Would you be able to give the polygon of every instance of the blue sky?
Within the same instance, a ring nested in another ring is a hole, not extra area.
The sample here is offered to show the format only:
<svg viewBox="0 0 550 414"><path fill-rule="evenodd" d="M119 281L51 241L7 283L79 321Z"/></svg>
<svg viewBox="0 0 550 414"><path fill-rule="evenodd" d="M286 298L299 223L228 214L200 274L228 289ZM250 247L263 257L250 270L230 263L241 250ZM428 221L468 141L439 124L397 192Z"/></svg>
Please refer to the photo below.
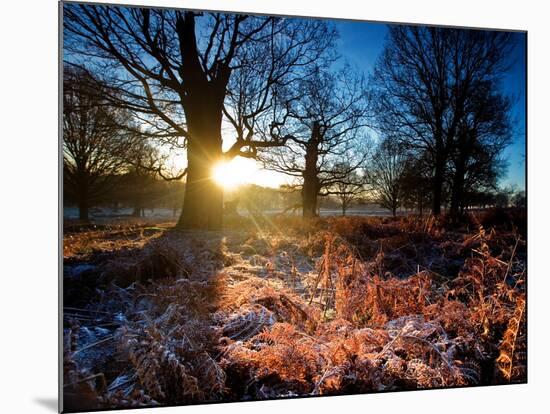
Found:
<svg viewBox="0 0 550 414"><path fill-rule="evenodd" d="M515 44L514 52L510 59L511 68L508 74L504 77L502 85L504 92L514 98L513 112L512 116L514 120L514 136L513 143L504 151L504 156L508 161L508 170L501 182L502 186L515 185L521 189L525 189L525 75L525 41L526 35L522 33L514 33L512 40ZM368 75L372 72L377 59L383 49L386 38L388 25L381 23L350 21L338 21L336 26L340 34L339 51L344 58Z"/></svg>
<svg viewBox="0 0 550 414"><path fill-rule="evenodd" d="M500 186L514 185L521 189L525 189L525 121L526 117L525 110L525 77L526 35L522 33L514 33L512 40L515 44L514 51L510 57L511 67L508 74L504 77L502 84L503 91L514 99L513 112L512 116L514 121L514 134L513 143L505 150L504 155L508 162L508 169L506 175L502 178ZM340 35L338 47L338 52L346 61L355 66L369 76L372 72L377 60L385 45L389 25L383 23L356 21L335 20L334 23Z"/></svg>

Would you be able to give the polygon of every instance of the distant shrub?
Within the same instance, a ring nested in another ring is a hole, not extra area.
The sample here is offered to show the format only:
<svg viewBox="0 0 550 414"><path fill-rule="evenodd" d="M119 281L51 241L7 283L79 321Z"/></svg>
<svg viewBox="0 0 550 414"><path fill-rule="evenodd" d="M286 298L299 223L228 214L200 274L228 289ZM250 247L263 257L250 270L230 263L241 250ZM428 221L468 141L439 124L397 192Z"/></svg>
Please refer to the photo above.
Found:
<svg viewBox="0 0 550 414"><path fill-rule="evenodd" d="M503 208L495 207L479 213L479 220L480 224L487 228L495 227L511 231L515 230L524 238L526 237L527 227L527 212L525 208Z"/></svg>

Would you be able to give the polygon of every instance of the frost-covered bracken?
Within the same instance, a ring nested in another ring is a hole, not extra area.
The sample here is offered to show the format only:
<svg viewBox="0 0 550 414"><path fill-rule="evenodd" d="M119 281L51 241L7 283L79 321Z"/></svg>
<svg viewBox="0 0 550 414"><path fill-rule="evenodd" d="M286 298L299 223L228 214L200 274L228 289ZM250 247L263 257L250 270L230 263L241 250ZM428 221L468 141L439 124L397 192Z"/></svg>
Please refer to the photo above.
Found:
<svg viewBox="0 0 550 414"><path fill-rule="evenodd" d="M138 224L89 229L66 229L65 242L64 376L65 406L70 409L72 400L91 408L129 407L367 392L518 382L526 382L526 250L523 218L519 212L507 211L507 225L495 223L491 211L470 216L469 223L459 230L447 228L444 218L423 217L383 218L329 218L306 221L283 217L229 224L225 231L176 233L164 225Z"/></svg>

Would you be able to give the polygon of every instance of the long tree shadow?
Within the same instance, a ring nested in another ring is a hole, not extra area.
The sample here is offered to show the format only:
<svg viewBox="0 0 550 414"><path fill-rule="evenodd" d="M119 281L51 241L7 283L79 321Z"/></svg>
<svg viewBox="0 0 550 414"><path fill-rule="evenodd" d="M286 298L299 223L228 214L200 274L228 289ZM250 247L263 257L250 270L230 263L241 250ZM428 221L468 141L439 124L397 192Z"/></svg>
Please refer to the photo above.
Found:
<svg viewBox="0 0 550 414"><path fill-rule="evenodd" d="M122 245L134 236L134 248L131 242L119 249L94 251L82 257L71 258L64 261L64 310L63 314L64 340L64 411L104 408L182 404L211 399L222 391L225 378L216 361L218 335L213 327L219 299L223 289L219 275L226 259L223 250L224 232L180 232L165 229L155 235L139 233L149 239L141 245L134 234L104 233L97 241L122 238Z"/></svg>

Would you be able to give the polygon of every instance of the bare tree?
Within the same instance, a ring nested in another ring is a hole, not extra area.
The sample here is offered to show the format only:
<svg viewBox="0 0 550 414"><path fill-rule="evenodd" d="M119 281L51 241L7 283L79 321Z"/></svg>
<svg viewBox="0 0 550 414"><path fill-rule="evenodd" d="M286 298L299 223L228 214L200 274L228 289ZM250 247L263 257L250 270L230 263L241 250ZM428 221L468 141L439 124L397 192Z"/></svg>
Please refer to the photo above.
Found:
<svg viewBox="0 0 550 414"><path fill-rule="evenodd" d="M478 82L475 89L470 95L465 106L463 119L459 122L455 144L451 156L451 189L450 214L453 220L458 220L465 205L468 201L465 196L465 192L491 191L496 189L500 177L505 170L506 164L501 158L501 154L511 141L510 99L497 92L498 88L493 82Z"/></svg>
<svg viewBox="0 0 550 414"><path fill-rule="evenodd" d="M443 28L411 26L392 26L389 40L375 70L374 80L377 90L378 115L379 127L384 134L397 137L411 148L428 154L432 169L432 213L439 214L441 210L444 182L449 159L456 143L460 123L464 120L469 99L475 92L480 82L493 80L506 71L505 58L510 50L510 35L503 32L479 31Z"/></svg>
<svg viewBox="0 0 550 414"><path fill-rule="evenodd" d="M363 78L353 73L348 66L334 73L319 69L314 76L302 80L299 84L297 96L291 100L282 113L282 117L272 123L269 133L277 139L284 139L288 145L261 154L261 159L267 169L280 172L295 178L295 182L292 186L301 190L303 217L312 217L317 215L317 198L321 195L327 195L329 189L340 183L348 182L349 175L361 166L366 157L365 147L367 142L366 134L368 102ZM342 159L347 159L344 169Z"/></svg>
<svg viewBox="0 0 550 414"><path fill-rule="evenodd" d="M266 114L272 105L274 87L289 85L297 79L308 76L308 65L321 59L335 40L335 31L320 20L277 18L176 10L87 5L64 4L65 51L68 58L77 63L83 59L91 60L108 79L113 92L108 95L114 104L132 111L140 121L145 133L179 150L185 149L187 156L186 185L183 209L177 227L182 229L193 228L220 229L222 218L222 189L213 181L212 168L215 163L239 155L254 156L257 148L284 145L284 139L257 139L254 134L255 120ZM233 128L235 142L227 151L223 151L222 125L224 121ZM239 82L248 82L240 88L234 88Z"/></svg>
<svg viewBox="0 0 550 414"><path fill-rule="evenodd" d="M125 184L129 186L134 210L132 215L135 217L143 217L145 205L148 201L150 205L153 200L146 199L150 189L154 187L155 181L159 178L159 175L164 175L166 160L166 156L163 156L155 145L142 138L134 145L132 152L127 154L127 161L129 165L128 171L125 177Z"/></svg>
<svg viewBox="0 0 550 414"><path fill-rule="evenodd" d="M409 153L404 165L404 169L401 181L401 198L403 207L410 209L416 209L421 216L426 208L429 210L431 198L431 186L430 167L423 158L417 159Z"/></svg>
<svg viewBox="0 0 550 414"><path fill-rule="evenodd" d="M136 136L120 126L128 123L128 115L125 111L111 108L102 97L103 85L84 70L65 67L63 83L63 171L65 190L70 197L76 200L79 210L79 218L84 221L89 221L89 210L91 203L99 199L110 191L117 182L116 177L124 173L128 168L127 157L135 146Z"/></svg>
<svg viewBox="0 0 550 414"><path fill-rule="evenodd" d="M342 211L342 215L345 216L348 209L360 200L365 195L366 189L366 176L357 170L350 170L349 164L346 161L336 166L336 170L348 171L348 175L339 180L332 186L328 188L324 191L323 195L330 195L335 197L339 201Z"/></svg>
<svg viewBox="0 0 550 414"><path fill-rule="evenodd" d="M357 183L352 181L348 182L341 182L336 184L334 188L330 193L336 196L340 203L342 211L342 215L345 216L349 208L355 204L361 199L365 192L364 184Z"/></svg>
<svg viewBox="0 0 550 414"><path fill-rule="evenodd" d="M367 174L369 183L372 187L376 201L383 207L390 210L394 218L401 202L402 188L402 182L405 170L407 156L402 145L390 138L384 138L380 143L372 158Z"/></svg>

